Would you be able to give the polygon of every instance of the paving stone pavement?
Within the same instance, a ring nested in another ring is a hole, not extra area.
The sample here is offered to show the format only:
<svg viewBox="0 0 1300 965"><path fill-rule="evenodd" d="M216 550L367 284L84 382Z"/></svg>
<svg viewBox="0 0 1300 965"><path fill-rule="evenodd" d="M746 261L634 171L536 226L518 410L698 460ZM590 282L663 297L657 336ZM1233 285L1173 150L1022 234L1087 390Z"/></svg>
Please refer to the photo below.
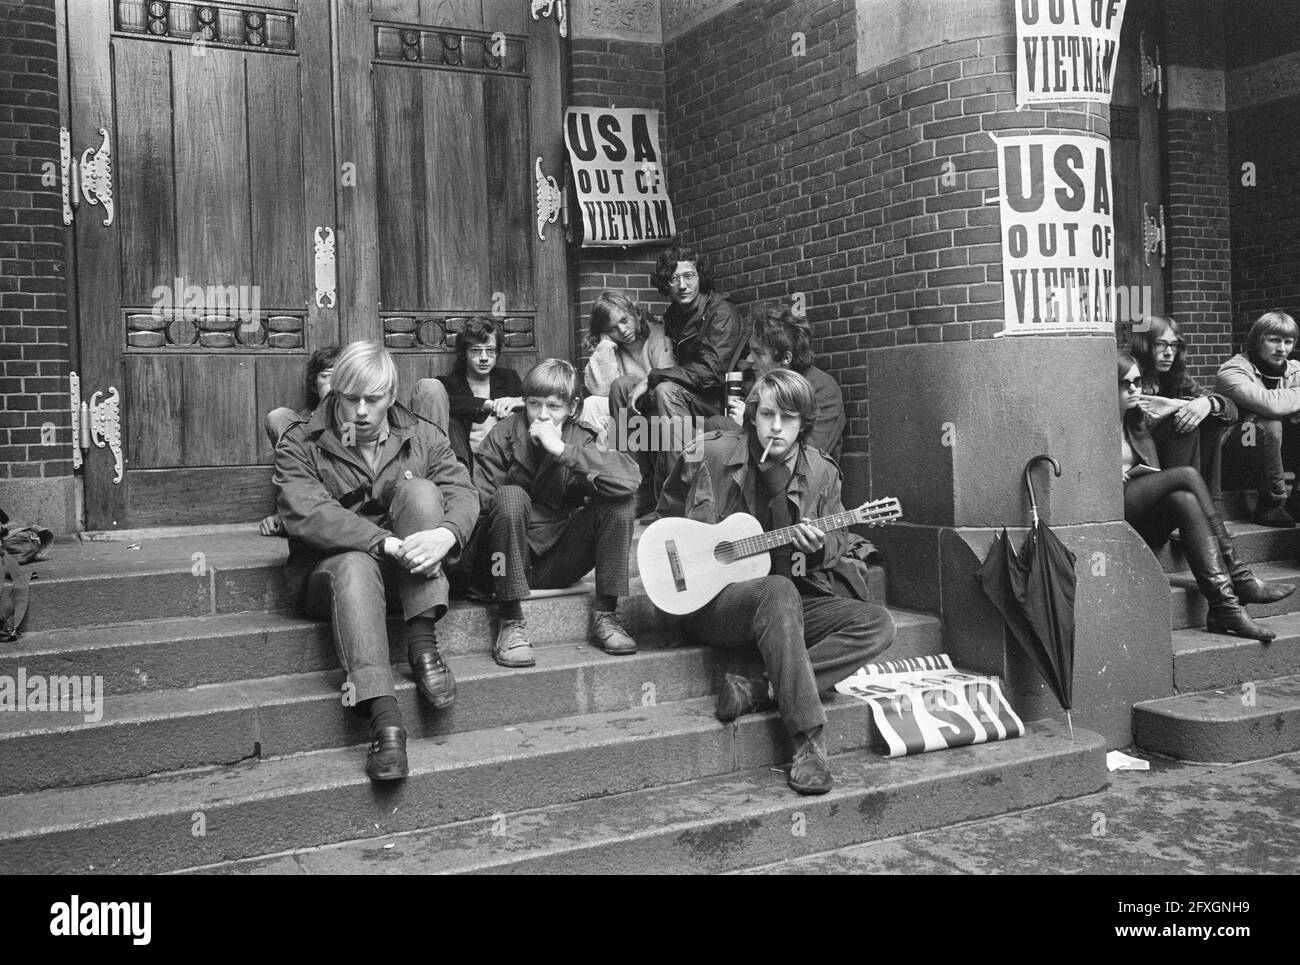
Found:
<svg viewBox="0 0 1300 965"><path fill-rule="evenodd" d="M1283 875L1300 873L1300 753L1233 765L1197 765L1153 757L1149 772L1116 771L1108 791L1060 803L922 833L859 845L744 872L763 874L1047 874L1076 875L1210 874Z"/></svg>

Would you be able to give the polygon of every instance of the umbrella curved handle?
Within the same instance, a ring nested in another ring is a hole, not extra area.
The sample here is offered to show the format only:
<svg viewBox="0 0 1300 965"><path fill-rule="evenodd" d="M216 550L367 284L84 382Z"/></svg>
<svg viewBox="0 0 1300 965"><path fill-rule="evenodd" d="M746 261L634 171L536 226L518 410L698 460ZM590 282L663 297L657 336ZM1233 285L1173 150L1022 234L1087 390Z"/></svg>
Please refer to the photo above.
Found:
<svg viewBox="0 0 1300 965"><path fill-rule="evenodd" d="M1023 471L1024 482L1030 499L1033 522L1035 527L1039 521L1039 516L1035 493L1030 475L1031 469L1039 462L1046 461L1050 463L1054 471L1055 477L1059 478L1062 474L1061 466L1055 458L1045 454L1041 454L1034 457L1027 462Z"/></svg>

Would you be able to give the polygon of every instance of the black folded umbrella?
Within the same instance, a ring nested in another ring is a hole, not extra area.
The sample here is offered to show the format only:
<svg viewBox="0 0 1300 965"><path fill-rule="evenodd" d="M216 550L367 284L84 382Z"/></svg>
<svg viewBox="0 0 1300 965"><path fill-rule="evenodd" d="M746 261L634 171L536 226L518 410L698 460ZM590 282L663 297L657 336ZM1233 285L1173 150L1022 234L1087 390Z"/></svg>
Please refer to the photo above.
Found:
<svg viewBox="0 0 1300 965"><path fill-rule="evenodd" d="M1072 738L1072 685L1074 650L1075 557L1040 518L1029 473L1037 462L1045 460L1052 464L1056 477L1061 475L1060 464L1050 456L1039 455L1025 465L1024 478L1029 493L1033 521L1028 537L1018 553L1012 545L1005 530L995 538L993 547L977 575L985 592L1003 617L1012 636L1056 696L1066 714Z"/></svg>

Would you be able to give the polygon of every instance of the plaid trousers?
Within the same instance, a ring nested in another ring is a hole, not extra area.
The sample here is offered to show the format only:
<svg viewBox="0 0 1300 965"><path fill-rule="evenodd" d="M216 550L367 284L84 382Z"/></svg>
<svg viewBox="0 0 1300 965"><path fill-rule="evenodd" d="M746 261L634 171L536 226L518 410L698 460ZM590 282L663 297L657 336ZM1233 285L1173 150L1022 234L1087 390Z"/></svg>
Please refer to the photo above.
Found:
<svg viewBox="0 0 1300 965"><path fill-rule="evenodd" d="M504 485L496 491L488 505L485 519L480 525L481 536L475 563L480 585L492 584L499 602L527 599L531 588L544 589L567 587L595 567L597 594L621 597L629 595L629 554L635 520L633 497L611 498L593 497L568 523L561 538L544 553L533 553L526 538L533 505L529 493L520 486Z"/></svg>

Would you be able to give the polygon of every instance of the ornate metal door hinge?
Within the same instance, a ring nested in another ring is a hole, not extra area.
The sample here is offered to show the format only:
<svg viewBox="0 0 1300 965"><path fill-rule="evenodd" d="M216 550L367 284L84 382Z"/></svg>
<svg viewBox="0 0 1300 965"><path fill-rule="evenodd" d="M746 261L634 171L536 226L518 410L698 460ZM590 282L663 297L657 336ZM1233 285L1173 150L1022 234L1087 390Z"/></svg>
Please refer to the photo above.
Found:
<svg viewBox="0 0 1300 965"><path fill-rule="evenodd" d="M544 175L542 165L543 161L542 156L537 156L535 164L537 219L537 231L539 239L545 241L544 224L555 223L562 209L564 195L553 176Z"/></svg>
<svg viewBox="0 0 1300 965"><path fill-rule="evenodd" d="M75 372L70 374L70 384L73 410L72 414L74 455L73 460L74 468L80 468L83 463L82 452L89 450L92 444L99 448L108 447L113 455L115 468L113 484L119 484L123 481L124 462L121 442L120 397L116 386L110 386L107 396L100 401L104 393L97 391L91 396L89 403L81 401L80 378Z"/></svg>
<svg viewBox="0 0 1300 965"><path fill-rule="evenodd" d="M567 37L567 12L565 0L531 0L531 11L532 19L537 20L551 15L553 7L555 10L555 16L559 23L560 37Z"/></svg>
<svg viewBox="0 0 1300 965"><path fill-rule="evenodd" d="M87 148L78 162L71 157L71 138L67 128L60 128L60 160L64 225L72 225L74 217L74 212L79 209L83 195L88 205L104 204L106 216L102 224L107 227L112 225L115 210L112 187L112 160L108 133L105 128L98 129L104 143L97 149Z"/></svg>
<svg viewBox="0 0 1300 965"><path fill-rule="evenodd" d="M1144 96L1155 92L1157 110L1159 109L1163 96L1163 68L1160 62L1160 52L1158 44L1154 46L1154 58L1147 58L1144 31L1140 34L1139 43L1139 52L1141 68L1141 90Z"/></svg>
<svg viewBox="0 0 1300 965"><path fill-rule="evenodd" d="M1166 261L1166 231L1163 204L1158 206L1158 220L1149 215L1149 204L1144 201L1142 222L1143 230L1144 264L1150 266L1150 255L1159 248L1160 254L1160 266L1164 268Z"/></svg>
<svg viewBox="0 0 1300 965"><path fill-rule="evenodd" d="M333 309L337 306L336 286L335 237L331 226L316 226L313 233L315 270L315 305L320 308Z"/></svg>

